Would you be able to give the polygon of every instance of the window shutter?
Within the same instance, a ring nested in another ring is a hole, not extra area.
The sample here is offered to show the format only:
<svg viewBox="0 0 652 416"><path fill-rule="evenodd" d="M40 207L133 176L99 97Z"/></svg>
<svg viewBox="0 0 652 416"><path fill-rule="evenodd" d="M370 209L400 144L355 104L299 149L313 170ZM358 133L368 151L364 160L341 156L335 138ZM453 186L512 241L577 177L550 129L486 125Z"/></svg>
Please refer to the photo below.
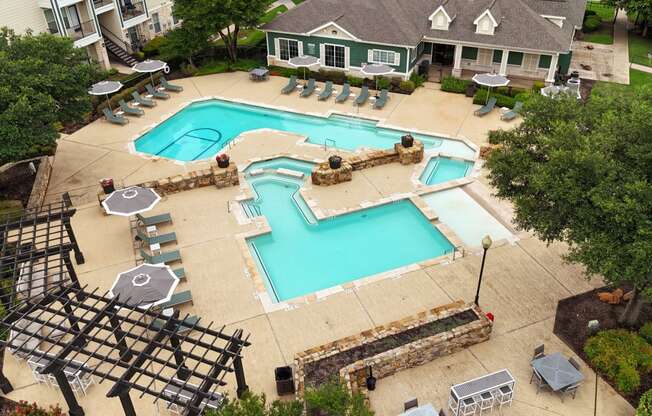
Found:
<svg viewBox="0 0 652 416"><path fill-rule="evenodd" d="M348 69L350 65L350 49L349 47L345 47L345 69Z"/></svg>
<svg viewBox="0 0 652 416"><path fill-rule="evenodd" d="M324 44L320 44L320 59L321 65L326 65L325 46Z"/></svg>
<svg viewBox="0 0 652 416"><path fill-rule="evenodd" d="M280 48L280 43L278 38L275 38L274 41L274 46L275 56L279 59L281 59Z"/></svg>
<svg viewBox="0 0 652 416"><path fill-rule="evenodd" d="M399 66L400 65L400 61L401 55L400 53L394 52L394 64L395 66Z"/></svg>
<svg viewBox="0 0 652 416"><path fill-rule="evenodd" d="M303 48L303 43L304 42L300 41L298 43L298 50L299 56L303 56L304 55Z"/></svg>
<svg viewBox="0 0 652 416"><path fill-rule="evenodd" d="M368 56L367 60L369 64L370 63L374 61L373 56L374 52L373 49L369 49L368 52Z"/></svg>

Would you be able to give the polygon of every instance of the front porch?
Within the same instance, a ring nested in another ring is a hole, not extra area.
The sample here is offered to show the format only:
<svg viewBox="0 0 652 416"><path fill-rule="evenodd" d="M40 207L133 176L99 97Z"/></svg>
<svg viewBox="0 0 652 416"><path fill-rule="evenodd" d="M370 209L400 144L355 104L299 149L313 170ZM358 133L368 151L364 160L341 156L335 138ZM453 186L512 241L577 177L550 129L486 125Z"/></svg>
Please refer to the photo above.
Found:
<svg viewBox="0 0 652 416"><path fill-rule="evenodd" d="M441 83L442 79L447 76L451 76L453 71L453 66L431 65L427 77L429 82ZM542 79L536 79L528 77L523 77L509 74L508 77L510 80L510 86L520 88L524 88L528 89L533 87L534 83L538 81L542 81ZM457 78L471 80L473 76L479 73L485 73L488 71L479 71L463 69Z"/></svg>

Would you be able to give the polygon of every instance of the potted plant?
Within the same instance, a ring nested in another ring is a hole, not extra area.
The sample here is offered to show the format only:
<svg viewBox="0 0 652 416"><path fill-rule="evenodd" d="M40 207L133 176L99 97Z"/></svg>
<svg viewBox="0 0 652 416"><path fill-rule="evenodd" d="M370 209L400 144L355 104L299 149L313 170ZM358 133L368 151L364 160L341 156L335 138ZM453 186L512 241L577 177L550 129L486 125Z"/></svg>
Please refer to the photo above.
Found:
<svg viewBox="0 0 652 416"><path fill-rule="evenodd" d="M226 168L229 166L230 160L229 156L228 155L223 153L215 157L219 168Z"/></svg>
<svg viewBox="0 0 652 416"><path fill-rule="evenodd" d="M100 181L100 184L105 194L110 194L115 191L114 180L111 178L105 178Z"/></svg>
<svg viewBox="0 0 652 416"><path fill-rule="evenodd" d="M414 143L414 139L412 135L411 134L407 134L401 137L401 145L406 148L412 147Z"/></svg>
<svg viewBox="0 0 652 416"><path fill-rule="evenodd" d="M334 155L332 156L330 156L328 160L329 164L329 167L332 169L338 169L341 167L342 159L340 156Z"/></svg>

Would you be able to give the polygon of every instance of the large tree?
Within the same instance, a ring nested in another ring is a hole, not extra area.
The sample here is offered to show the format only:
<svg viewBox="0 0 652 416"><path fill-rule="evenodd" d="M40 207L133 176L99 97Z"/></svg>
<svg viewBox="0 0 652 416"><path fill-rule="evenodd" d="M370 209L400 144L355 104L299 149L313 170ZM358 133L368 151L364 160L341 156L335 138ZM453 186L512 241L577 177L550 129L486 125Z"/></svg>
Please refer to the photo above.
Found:
<svg viewBox="0 0 652 416"><path fill-rule="evenodd" d="M573 98L549 99L541 96L535 97L525 105L523 123L513 130L490 132L491 141L500 144L488 159L491 184L496 187L498 196L509 199L515 206L515 222L521 229L532 231L546 242L563 241L569 244L570 250L567 259L584 265L589 275L601 274L608 283L634 285L633 296L621 318L622 324L633 325L637 321L643 302L652 299L652 85L637 90L603 89L601 93L595 93L586 105Z"/></svg>
<svg viewBox="0 0 652 416"><path fill-rule="evenodd" d="M268 0L175 0L174 9L175 16L182 20L184 28L190 32L202 36L206 34L219 34L226 47L231 61L237 61L237 49L238 35L241 28L254 27L265 12L268 5Z"/></svg>
<svg viewBox="0 0 652 416"><path fill-rule="evenodd" d="M37 155L52 146L57 137L55 123L71 123L80 121L91 110L90 101L87 89L99 74L97 67L89 63L86 53L83 49L74 48L72 40L47 34L18 36L6 28L0 28L0 163Z"/></svg>

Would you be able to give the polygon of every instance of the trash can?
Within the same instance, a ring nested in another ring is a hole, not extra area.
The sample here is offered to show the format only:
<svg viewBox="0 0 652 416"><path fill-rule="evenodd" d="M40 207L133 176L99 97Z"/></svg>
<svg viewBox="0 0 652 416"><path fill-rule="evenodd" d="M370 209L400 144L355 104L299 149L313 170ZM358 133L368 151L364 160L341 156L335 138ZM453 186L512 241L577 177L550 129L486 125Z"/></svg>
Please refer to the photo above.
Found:
<svg viewBox="0 0 652 416"><path fill-rule="evenodd" d="M105 178L100 181L100 183L104 193L108 195L115 191L114 182L112 178Z"/></svg>
<svg viewBox="0 0 652 416"><path fill-rule="evenodd" d="M292 368L288 366L278 367L275 370L275 377L277 393L279 396L291 394L295 394L295 389L293 377L293 373Z"/></svg>

